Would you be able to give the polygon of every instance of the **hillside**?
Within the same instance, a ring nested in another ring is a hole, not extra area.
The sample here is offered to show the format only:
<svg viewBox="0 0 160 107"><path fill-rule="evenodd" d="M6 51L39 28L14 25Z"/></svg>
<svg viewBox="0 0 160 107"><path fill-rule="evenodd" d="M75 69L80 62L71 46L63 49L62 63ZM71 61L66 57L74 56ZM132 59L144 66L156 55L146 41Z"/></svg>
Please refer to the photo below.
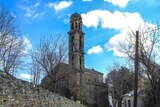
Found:
<svg viewBox="0 0 160 107"><path fill-rule="evenodd" d="M82 105L68 99L57 94L50 92L49 91L37 86L34 86L30 83L19 79L13 78L12 78L4 72L0 71L0 107L86 107Z"/></svg>

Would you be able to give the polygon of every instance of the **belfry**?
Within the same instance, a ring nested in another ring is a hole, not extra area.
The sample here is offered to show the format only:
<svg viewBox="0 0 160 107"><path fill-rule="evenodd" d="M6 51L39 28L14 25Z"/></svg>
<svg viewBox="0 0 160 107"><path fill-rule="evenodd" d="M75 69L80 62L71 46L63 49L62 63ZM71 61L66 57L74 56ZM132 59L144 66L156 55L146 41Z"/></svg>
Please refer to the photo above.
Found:
<svg viewBox="0 0 160 107"><path fill-rule="evenodd" d="M70 19L70 31L68 32L69 36L69 65L77 69L83 69L84 67L84 34L82 30L82 18L80 14L76 13L72 14L72 15Z"/></svg>

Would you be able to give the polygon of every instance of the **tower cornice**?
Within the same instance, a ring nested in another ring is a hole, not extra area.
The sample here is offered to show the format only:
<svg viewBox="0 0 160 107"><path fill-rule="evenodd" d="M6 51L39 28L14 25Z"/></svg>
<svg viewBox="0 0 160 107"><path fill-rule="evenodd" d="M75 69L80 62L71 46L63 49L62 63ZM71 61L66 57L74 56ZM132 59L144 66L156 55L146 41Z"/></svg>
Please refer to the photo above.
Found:
<svg viewBox="0 0 160 107"><path fill-rule="evenodd" d="M67 33L69 34L74 34L78 32L79 33L84 35L86 34L82 31L78 30L72 30Z"/></svg>

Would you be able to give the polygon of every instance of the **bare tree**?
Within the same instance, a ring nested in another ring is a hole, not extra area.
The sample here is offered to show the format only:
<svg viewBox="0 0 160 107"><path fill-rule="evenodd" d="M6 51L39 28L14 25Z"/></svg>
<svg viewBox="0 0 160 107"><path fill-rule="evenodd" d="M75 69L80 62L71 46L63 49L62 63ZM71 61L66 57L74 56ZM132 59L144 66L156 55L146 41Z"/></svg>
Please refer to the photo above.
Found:
<svg viewBox="0 0 160 107"><path fill-rule="evenodd" d="M106 80L106 82L108 85L109 94L110 92L113 100L114 107L115 107L115 104L118 103L118 107L121 107L122 95L132 90L133 90L133 86L134 76L132 72L128 69L125 67L123 67L118 64L114 64L110 69L110 73L108 73Z"/></svg>
<svg viewBox="0 0 160 107"><path fill-rule="evenodd" d="M139 30L140 34L139 35L139 55L139 61L141 69L140 72L141 73L146 76L147 76L147 78L149 85L145 87L147 89L147 93L149 93L147 97L153 99L150 101L146 101L144 102L149 103L144 106L147 107L147 105L149 105L148 107L152 106L153 107L157 107L155 106L160 100L160 94L158 90L160 89L159 87L160 75L160 61L159 63L160 57L159 51L160 47L160 36L159 28L158 24L155 28L151 27L149 27L142 29ZM129 33L129 35L127 41L128 44L126 45L127 44L122 45L122 49L124 53L128 56L129 59L133 61L135 60L134 57L135 43L135 39L136 35L134 31L131 30Z"/></svg>
<svg viewBox="0 0 160 107"><path fill-rule="evenodd" d="M1 69L5 72L9 74L14 74L17 69L23 64L23 58L25 55L25 51L24 53L25 48L24 39L21 35L20 31L19 31L17 22L15 18L8 9L3 6L1 6L0 11L0 69Z"/></svg>
<svg viewBox="0 0 160 107"><path fill-rule="evenodd" d="M31 74L31 76L30 80L33 85L39 85L43 77L42 73L40 72L42 71L40 66L38 66L37 60L36 62L34 56L32 56L31 69L30 67Z"/></svg>
<svg viewBox="0 0 160 107"><path fill-rule="evenodd" d="M45 76L46 76L42 81L46 83L42 83L42 85L44 88L48 88L50 91L54 91L55 92L57 88L58 82L59 81L65 78L66 74L66 72L60 73L59 75L59 70L61 69L66 69L59 65L62 63L66 62L67 49L66 46L65 42L64 37L60 36L62 35L57 35L57 36L55 39L53 36L48 39L42 39L42 40L37 48L33 51L31 57L32 55L32 69L34 76L34 82L37 83L41 83L38 81L42 79L38 79L41 78ZM62 70L64 71L66 70ZM53 84L50 84L51 83Z"/></svg>

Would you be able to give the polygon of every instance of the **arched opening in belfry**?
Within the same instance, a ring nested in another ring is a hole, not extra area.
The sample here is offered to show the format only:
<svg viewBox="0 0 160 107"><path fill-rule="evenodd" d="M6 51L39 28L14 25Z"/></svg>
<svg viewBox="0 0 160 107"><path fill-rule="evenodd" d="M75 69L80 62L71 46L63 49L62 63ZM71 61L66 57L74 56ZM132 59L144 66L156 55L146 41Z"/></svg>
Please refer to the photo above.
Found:
<svg viewBox="0 0 160 107"><path fill-rule="evenodd" d="M73 31L74 27L74 23L71 24L71 28Z"/></svg>
<svg viewBox="0 0 160 107"><path fill-rule="evenodd" d="M77 23L78 22L75 22L76 28L77 30L77 25L78 27Z"/></svg>

